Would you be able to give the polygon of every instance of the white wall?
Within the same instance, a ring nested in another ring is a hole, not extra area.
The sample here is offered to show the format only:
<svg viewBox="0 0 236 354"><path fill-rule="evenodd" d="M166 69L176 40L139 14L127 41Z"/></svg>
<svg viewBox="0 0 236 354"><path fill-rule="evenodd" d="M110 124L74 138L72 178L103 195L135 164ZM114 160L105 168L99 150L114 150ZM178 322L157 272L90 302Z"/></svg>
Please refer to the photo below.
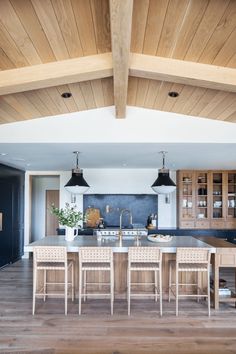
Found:
<svg viewBox="0 0 236 354"><path fill-rule="evenodd" d="M68 143L75 142L86 143L107 142L120 143L125 142L132 143L136 142L141 143L150 142L169 143L236 143L236 124L220 121L165 112L134 107L127 107L127 119L115 119L114 107L103 108L80 112L72 113L55 117L48 117L20 122L1 125L0 130L0 139L1 143L10 143L15 142L22 143L31 142ZM43 135L38 133L43 131Z"/></svg>
<svg viewBox="0 0 236 354"><path fill-rule="evenodd" d="M84 169L84 176L86 180L91 187L87 193L90 194L98 193L99 194L106 194L104 193L115 194L117 193L122 194L155 194L150 186L152 185L154 181L157 177L158 171L157 169Z"/></svg>
<svg viewBox="0 0 236 354"><path fill-rule="evenodd" d="M166 196L164 195L159 195L158 198L158 227L161 228L173 228L177 226L176 211L176 204L177 206L176 197L176 192L172 192L168 197L169 197L169 203L166 203ZM175 183L176 180L176 172L172 171L171 170L170 176Z"/></svg>

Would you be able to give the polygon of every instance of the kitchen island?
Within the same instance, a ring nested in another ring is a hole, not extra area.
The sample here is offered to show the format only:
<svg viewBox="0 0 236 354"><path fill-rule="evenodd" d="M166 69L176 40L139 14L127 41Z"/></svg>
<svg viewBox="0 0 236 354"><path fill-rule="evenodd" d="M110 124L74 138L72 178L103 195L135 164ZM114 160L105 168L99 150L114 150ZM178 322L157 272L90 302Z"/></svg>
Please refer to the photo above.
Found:
<svg viewBox="0 0 236 354"><path fill-rule="evenodd" d="M143 236L138 240L134 237L123 238L121 243L117 237L103 237L101 241L97 240L96 236L81 236L83 235L75 237L74 241L67 242L64 236L48 236L43 238L28 245L24 247L25 252L32 252L35 246L66 246L68 252L74 253L79 251L79 247L112 247L114 253L127 253L129 247L137 246L154 247L161 247L163 253L176 253L176 247L206 247L210 249L211 253L215 253L215 247L204 242L203 239L197 239L191 236L173 236L172 240L168 242L152 242L148 240L146 236Z"/></svg>
<svg viewBox="0 0 236 354"><path fill-rule="evenodd" d="M148 240L146 236L142 236L138 241L133 237L125 238L121 241L116 237L103 237L102 241L97 240L96 236L77 236L73 241L69 242L65 240L64 236L49 236L25 246L25 252L33 252L33 248L36 246L66 246L67 248L69 258L74 260L76 265L76 280L75 278L76 289L78 289L78 254L79 248L84 246L89 247L112 247L114 254L114 266L115 288L115 298L126 298L126 279L128 259L127 256L129 247L138 247L142 246L151 247L161 247L163 255L163 291L166 295L168 288L168 266L169 260L175 259L175 256L177 247L183 247L196 248L194 247L208 248L213 255L216 251L215 247L193 237L189 236L173 236L172 240L168 242L152 242ZM152 282L152 274L143 272L145 273L141 275L137 274L135 282ZM107 281L107 278L102 275L94 273L90 275L90 280L94 282L97 277L101 281ZM182 276L184 281L186 275L188 280L194 276L193 274L183 275ZM203 275L202 280L203 287L206 283L206 279ZM54 279L52 273L51 277Z"/></svg>

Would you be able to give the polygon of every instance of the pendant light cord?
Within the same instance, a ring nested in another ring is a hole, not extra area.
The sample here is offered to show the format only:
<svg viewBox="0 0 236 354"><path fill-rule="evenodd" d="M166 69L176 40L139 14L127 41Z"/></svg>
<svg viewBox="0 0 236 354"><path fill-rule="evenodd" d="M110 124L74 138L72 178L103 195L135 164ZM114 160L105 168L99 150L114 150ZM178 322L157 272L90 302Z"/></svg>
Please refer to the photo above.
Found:
<svg viewBox="0 0 236 354"><path fill-rule="evenodd" d="M73 153L77 154L76 155L76 169L80 168L79 167L79 152L77 151Z"/></svg>
<svg viewBox="0 0 236 354"><path fill-rule="evenodd" d="M167 152L165 151L161 151L158 153L162 154L162 170L165 170L165 156Z"/></svg>
<svg viewBox="0 0 236 354"><path fill-rule="evenodd" d="M80 152L76 151L72 152L75 154L76 154L76 166L74 170L78 172L80 172L79 163L79 156Z"/></svg>

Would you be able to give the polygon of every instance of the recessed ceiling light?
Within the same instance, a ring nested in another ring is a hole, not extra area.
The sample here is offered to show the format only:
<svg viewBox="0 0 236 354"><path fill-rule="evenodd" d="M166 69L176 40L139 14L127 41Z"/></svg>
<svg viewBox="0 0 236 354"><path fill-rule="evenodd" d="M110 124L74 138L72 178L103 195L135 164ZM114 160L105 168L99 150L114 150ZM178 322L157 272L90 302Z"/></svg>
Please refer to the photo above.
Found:
<svg viewBox="0 0 236 354"><path fill-rule="evenodd" d="M0 156L6 156L8 154L6 153L0 153Z"/></svg>
<svg viewBox="0 0 236 354"><path fill-rule="evenodd" d="M61 94L61 97L65 98L69 98L73 95L69 92L65 92Z"/></svg>
<svg viewBox="0 0 236 354"><path fill-rule="evenodd" d="M174 91L170 91L168 94L169 97L174 98L178 97L179 95L179 93Z"/></svg>

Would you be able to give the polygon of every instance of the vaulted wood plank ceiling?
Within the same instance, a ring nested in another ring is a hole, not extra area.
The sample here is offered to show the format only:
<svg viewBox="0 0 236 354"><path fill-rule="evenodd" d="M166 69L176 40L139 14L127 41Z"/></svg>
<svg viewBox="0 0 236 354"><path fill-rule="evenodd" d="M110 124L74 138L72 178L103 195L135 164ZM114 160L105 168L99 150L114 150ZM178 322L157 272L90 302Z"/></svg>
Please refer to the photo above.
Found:
<svg viewBox="0 0 236 354"><path fill-rule="evenodd" d="M115 104L117 118L124 118L126 104L141 107L215 119L236 122L236 0L133 0L42 0L0 0L0 124L96 108ZM64 92L70 92L73 96L65 99L60 95ZM180 95L175 98L169 96L168 92L176 92Z"/></svg>

